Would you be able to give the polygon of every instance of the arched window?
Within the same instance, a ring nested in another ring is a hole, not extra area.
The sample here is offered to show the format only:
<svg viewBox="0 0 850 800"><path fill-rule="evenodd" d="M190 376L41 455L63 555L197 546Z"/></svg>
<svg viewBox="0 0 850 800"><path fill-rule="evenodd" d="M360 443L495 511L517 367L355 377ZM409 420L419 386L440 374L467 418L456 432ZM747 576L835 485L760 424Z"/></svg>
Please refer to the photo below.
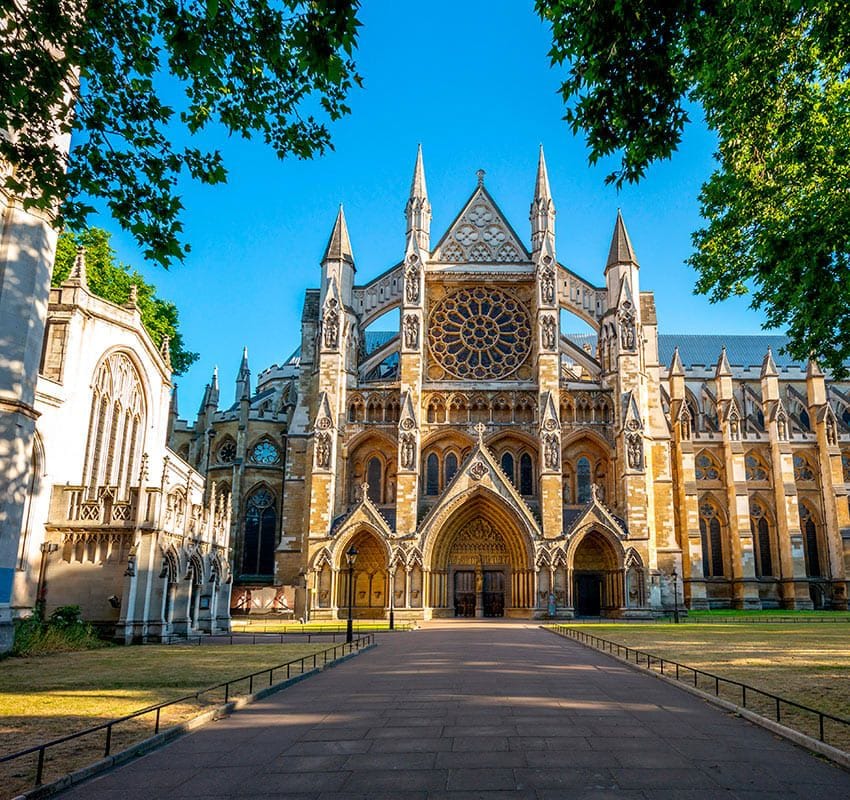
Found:
<svg viewBox="0 0 850 800"><path fill-rule="evenodd" d="M508 451L502 453L500 465L502 470L513 483L515 483L514 464L514 456Z"/></svg>
<svg viewBox="0 0 850 800"><path fill-rule="evenodd" d="M763 482L769 480L769 474L767 466L762 457L753 450L745 456L745 472L746 480L752 482Z"/></svg>
<svg viewBox="0 0 850 800"><path fill-rule="evenodd" d="M445 457L444 470L444 479L446 487L449 484L456 474L458 469L458 461L457 457L454 453L450 453Z"/></svg>
<svg viewBox="0 0 850 800"><path fill-rule="evenodd" d="M274 572L274 554L276 543L276 514L274 497L268 489L260 486L249 496L246 505L243 544L242 575L272 576Z"/></svg>
<svg viewBox="0 0 850 800"><path fill-rule="evenodd" d="M807 458L801 455L794 455L793 460L795 482L814 482L816 479L814 470Z"/></svg>
<svg viewBox="0 0 850 800"><path fill-rule="evenodd" d="M773 576L773 571L770 529L764 508L759 502L752 502L750 509L750 521L754 544L754 550L756 558L756 574L760 577Z"/></svg>
<svg viewBox="0 0 850 800"><path fill-rule="evenodd" d="M380 459L373 457L368 461L366 479L368 483L368 497L374 503L380 505L382 502L382 465Z"/></svg>
<svg viewBox="0 0 850 800"><path fill-rule="evenodd" d="M576 464L577 488L577 502L581 504L589 502L591 495L591 467L589 459L583 456L579 458Z"/></svg>
<svg viewBox="0 0 850 800"><path fill-rule="evenodd" d="M811 430L810 422L810 418L808 412L804 408L800 407L798 418L802 429L807 432Z"/></svg>
<svg viewBox="0 0 850 800"><path fill-rule="evenodd" d="M811 577L819 577L822 575L819 550L818 531L813 515L810 508L804 503L800 503L799 508L800 520L805 546L804 550L805 554L805 563L807 575Z"/></svg>
<svg viewBox="0 0 850 800"><path fill-rule="evenodd" d="M527 453L522 453L520 460L520 493L527 496L533 494L533 468L531 456Z"/></svg>
<svg viewBox="0 0 850 800"><path fill-rule="evenodd" d="M437 453L430 453L427 458L426 463L426 495L437 495L439 492L439 467Z"/></svg>
<svg viewBox="0 0 850 800"><path fill-rule="evenodd" d="M697 480L716 481L720 480L720 468L717 462L712 455L705 451L701 451L697 456L695 460L695 476Z"/></svg>
<svg viewBox="0 0 850 800"><path fill-rule="evenodd" d="M723 559L722 526L715 507L710 503L702 503L699 510L699 522L701 538L704 577L722 577L724 574Z"/></svg>
<svg viewBox="0 0 850 800"><path fill-rule="evenodd" d="M127 355L119 352L111 355L102 362L95 377L83 480L92 495L100 485L117 486L119 497L123 497L137 475L143 444L145 413L142 386L138 373Z"/></svg>

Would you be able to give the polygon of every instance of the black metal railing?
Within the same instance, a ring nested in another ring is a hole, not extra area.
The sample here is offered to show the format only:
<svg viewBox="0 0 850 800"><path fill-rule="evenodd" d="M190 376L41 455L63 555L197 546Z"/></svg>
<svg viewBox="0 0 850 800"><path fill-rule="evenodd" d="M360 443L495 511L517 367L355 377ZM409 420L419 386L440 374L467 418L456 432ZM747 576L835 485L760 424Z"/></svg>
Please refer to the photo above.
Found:
<svg viewBox="0 0 850 800"><path fill-rule="evenodd" d="M243 626L239 625L232 633L237 634L265 633L284 634L297 634L306 635L319 634L346 633L346 622L337 624L319 625L310 625L306 627L297 623L290 625L272 625L268 626L257 623L248 623ZM359 624L355 622L353 630L355 634L362 633L385 633L396 631L410 631L412 626L408 623L395 623L393 631L389 629L387 625L381 625Z"/></svg>
<svg viewBox="0 0 850 800"><path fill-rule="evenodd" d="M374 634L368 632L349 643L341 643L286 662L207 687L175 699L140 709L126 715L75 733L44 742L5 756L0 757L0 764L10 762L29 756L36 756L36 763L33 786L40 786L43 782L46 758L49 750L63 744L99 733L103 734L102 758L109 757L112 751L113 729L132 720L137 720L148 715L154 715L153 735L159 734L162 711L168 707L192 701L200 701L203 696L223 689L224 703L230 702L233 687L247 681L247 695L253 694L256 686L262 686L262 677L267 676L267 687L273 687L276 673L279 681L303 674L309 670L325 666L336 659L374 644Z"/></svg>
<svg viewBox="0 0 850 800"><path fill-rule="evenodd" d="M726 699L758 714L817 738L822 742L846 751L850 742L850 720L821 711L748 684L612 641L566 625L554 625L549 628L561 635L634 663L639 666L713 694L718 698Z"/></svg>

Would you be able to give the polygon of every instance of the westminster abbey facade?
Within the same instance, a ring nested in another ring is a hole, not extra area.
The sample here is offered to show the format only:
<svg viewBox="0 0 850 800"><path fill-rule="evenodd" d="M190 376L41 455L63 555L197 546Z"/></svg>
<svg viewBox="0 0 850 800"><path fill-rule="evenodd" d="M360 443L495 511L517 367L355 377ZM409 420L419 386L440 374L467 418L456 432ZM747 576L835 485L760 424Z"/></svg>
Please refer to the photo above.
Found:
<svg viewBox="0 0 850 800"><path fill-rule="evenodd" d="M466 204L440 239L430 235L431 208L420 151L406 208L406 234L396 262L378 277L359 277L341 209L312 289L304 297L301 346L291 358L260 373L254 387L245 353L232 404L221 407L217 377L209 384L195 423L181 421L173 404L169 446L188 464L206 475L211 509L230 496L232 604L239 612L291 610L296 616L331 620L346 615L351 575L354 612L357 617L409 619L461 616L584 616L647 617L681 603L690 608L846 608L846 554L850 552L850 387L827 381L815 363L796 365L780 354L783 337L659 335L653 293L641 289L638 259L619 213L607 258L600 254L599 280L589 281L559 262L555 246L555 207L541 150L530 215L530 241L516 234L480 178ZM580 318L594 334L570 335L572 317ZM389 332L378 318L395 309L399 320ZM358 551L351 571L345 553Z"/></svg>

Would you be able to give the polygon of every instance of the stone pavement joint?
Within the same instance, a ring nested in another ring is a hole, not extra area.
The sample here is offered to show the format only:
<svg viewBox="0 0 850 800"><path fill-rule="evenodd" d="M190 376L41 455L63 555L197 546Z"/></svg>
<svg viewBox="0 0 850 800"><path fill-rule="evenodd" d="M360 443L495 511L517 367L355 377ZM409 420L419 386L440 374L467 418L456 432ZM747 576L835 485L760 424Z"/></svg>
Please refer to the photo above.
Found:
<svg viewBox="0 0 850 800"><path fill-rule="evenodd" d="M559 639L529 623L446 621L427 623L418 632L380 635L377 649L279 693L61 795L70 800L111 800L212 798L317 800L401 798L405 800L549 798L643 800L761 800L850 796L850 773L698 698L571 641Z"/></svg>

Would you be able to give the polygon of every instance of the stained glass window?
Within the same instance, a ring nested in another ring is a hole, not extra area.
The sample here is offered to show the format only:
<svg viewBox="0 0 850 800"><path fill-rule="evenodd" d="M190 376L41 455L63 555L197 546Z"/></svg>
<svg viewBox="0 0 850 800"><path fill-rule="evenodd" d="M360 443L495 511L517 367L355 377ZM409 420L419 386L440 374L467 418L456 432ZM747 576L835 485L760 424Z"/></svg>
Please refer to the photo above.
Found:
<svg viewBox="0 0 850 800"><path fill-rule="evenodd" d="M259 488L250 495L247 501L244 527L242 573L248 575L272 576L274 572L274 553L276 542L276 514L273 495L265 488Z"/></svg>
<svg viewBox="0 0 850 800"><path fill-rule="evenodd" d="M254 446L251 451L251 460L256 463L267 465L279 463L280 459L280 454L275 445L268 441L264 440Z"/></svg>

